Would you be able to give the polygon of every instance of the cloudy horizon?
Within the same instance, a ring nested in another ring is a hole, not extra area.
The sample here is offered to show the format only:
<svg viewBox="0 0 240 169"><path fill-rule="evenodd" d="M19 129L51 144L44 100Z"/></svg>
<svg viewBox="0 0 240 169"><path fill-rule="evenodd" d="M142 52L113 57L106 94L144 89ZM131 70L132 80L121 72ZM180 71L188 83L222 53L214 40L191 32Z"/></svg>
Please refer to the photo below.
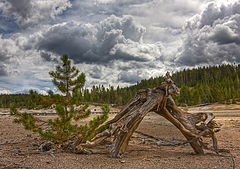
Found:
<svg viewBox="0 0 240 169"><path fill-rule="evenodd" d="M55 90L48 72L53 70L62 55L67 54L79 70L87 75L86 88L95 85L102 85L127 86L135 84L143 79L162 75L167 71L173 72L188 68L206 65L216 65L226 63L240 63L240 0L120 0L4 0L0 0L0 94L25 92L32 89L44 94L49 90Z"/></svg>

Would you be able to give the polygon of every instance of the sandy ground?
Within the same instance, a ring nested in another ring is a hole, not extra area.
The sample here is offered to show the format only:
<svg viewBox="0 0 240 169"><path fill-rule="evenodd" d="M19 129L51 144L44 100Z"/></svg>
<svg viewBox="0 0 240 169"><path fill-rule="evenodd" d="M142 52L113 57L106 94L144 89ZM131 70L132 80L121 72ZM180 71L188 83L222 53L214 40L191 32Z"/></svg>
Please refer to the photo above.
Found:
<svg viewBox="0 0 240 169"><path fill-rule="evenodd" d="M225 153L221 156L206 150L206 155L195 155L189 145L172 146L159 144L159 145L148 142L145 141L144 137L137 134L135 134L131 140L126 153L124 157L120 159L116 159L108 157L108 152L111 147L99 147L93 151L97 154L85 155L57 152L52 156L48 154L36 154L38 146L42 141L37 134L24 130L22 126L17 124L12 123L13 118L7 115L0 116L0 168L7 169L17 168L38 169L71 169L84 168L89 169L93 168L96 169L100 168L107 169L132 169L130 168L168 169L229 169L233 168L240 169L240 122L235 114L232 119L228 112L226 116L216 114L216 120L223 124L222 129L217 135L219 143L219 147L230 150L231 153ZM160 138L184 140L184 138L178 130L168 122L161 117L153 113L149 113L144 119L137 130L153 135ZM42 118L49 118L49 116L42 116Z"/></svg>

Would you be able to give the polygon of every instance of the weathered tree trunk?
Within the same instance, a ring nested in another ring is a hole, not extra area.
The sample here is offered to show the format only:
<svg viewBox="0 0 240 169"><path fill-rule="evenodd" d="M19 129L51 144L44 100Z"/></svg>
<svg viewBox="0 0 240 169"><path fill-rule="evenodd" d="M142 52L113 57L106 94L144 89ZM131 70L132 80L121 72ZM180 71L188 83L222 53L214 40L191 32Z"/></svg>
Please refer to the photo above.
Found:
<svg viewBox="0 0 240 169"><path fill-rule="evenodd" d="M195 153L200 154L204 153L203 149L206 148L205 143L203 143L201 137L204 136L212 137L213 141L213 146L216 152L217 150L217 141L214 132L216 132L218 128L213 121L214 115L206 113L201 113L193 114L185 113L175 105L174 101L172 100L171 95L179 94L179 89L173 84L166 86L166 82L163 85L157 88L144 90L140 90L124 109L111 120L108 122L109 128L99 134L89 142L82 146L90 147L94 146L98 144L105 139L112 136L114 137L114 142L110 154L111 157L119 157L125 152L130 139L132 135L148 112L153 111L169 120L172 124L176 126L189 142Z"/></svg>
<svg viewBox="0 0 240 169"><path fill-rule="evenodd" d="M115 157L121 156L125 151L128 144L129 140L133 133L136 129L147 113L149 112L157 105L163 100L163 91L158 90L154 91L155 90L149 90L150 93L147 94L146 101L141 104L137 109L132 109L134 110L124 114L122 114L122 116L116 121L121 124L121 126L118 131L114 134L115 138L114 144L112 149L110 153L110 156ZM143 97L138 97L141 98Z"/></svg>
<svg viewBox="0 0 240 169"><path fill-rule="evenodd" d="M168 103L167 108L168 109L164 109L160 111L156 110L155 112L160 115L167 119L169 121L180 130L180 131L186 138L190 144L193 149L195 153L200 154L204 154L203 148L202 147L200 143L200 141L196 133L190 131L189 128L187 128L182 124L183 122L184 121L180 119L182 119L187 120L182 117L183 115L182 111L173 105L169 105ZM173 112L177 112L179 118L174 118L176 117L176 113ZM192 128L193 126L189 127Z"/></svg>

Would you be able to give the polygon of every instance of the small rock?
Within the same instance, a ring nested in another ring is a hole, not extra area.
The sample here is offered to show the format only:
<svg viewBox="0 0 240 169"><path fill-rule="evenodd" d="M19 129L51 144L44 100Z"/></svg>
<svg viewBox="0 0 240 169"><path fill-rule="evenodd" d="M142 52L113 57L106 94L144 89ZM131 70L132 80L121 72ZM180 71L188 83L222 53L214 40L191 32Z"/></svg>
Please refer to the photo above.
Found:
<svg viewBox="0 0 240 169"><path fill-rule="evenodd" d="M125 163L127 161L123 160L120 160L121 163Z"/></svg>

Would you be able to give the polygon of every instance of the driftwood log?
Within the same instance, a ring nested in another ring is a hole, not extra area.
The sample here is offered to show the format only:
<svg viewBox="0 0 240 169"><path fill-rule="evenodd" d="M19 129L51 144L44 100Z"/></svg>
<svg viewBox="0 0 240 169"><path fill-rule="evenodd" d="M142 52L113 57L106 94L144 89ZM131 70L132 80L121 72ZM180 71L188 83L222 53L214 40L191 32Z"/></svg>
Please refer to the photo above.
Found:
<svg viewBox="0 0 240 169"><path fill-rule="evenodd" d="M165 77L165 81L157 88L142 90L138 91L136 95L125 107L122 111L115 116L115 118L107 122L109 128L95 136L91 141L79 146L83 147L92 147L97 145L107 138L110 137L114 137L112 148L110 152L110 157L121 157L124 153L128 145L130 139L132 135L148 112L154 112L162 116L176 126L185 137L193 149L195 153L200 154L204 154L204 149L211 149L218 152L217 141L215 136L215 132L220 131L219 127L214 120L213 114L209 113L200 113L192 114L184 112L175 105L174 101L171 96L179 94L179 90L177 86L173 83L168 73ZM203 137L211 137L213 142L213 146L211 147L202 140Z"/></svg>

